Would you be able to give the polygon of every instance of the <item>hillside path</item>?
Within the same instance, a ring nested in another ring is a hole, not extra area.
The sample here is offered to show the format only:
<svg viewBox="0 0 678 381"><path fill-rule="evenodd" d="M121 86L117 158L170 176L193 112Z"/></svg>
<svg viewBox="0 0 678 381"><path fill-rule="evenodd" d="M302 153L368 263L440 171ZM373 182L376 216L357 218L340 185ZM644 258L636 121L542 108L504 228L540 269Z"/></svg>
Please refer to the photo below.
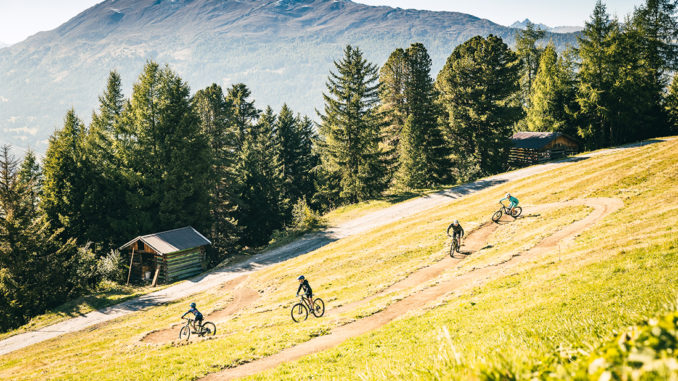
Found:
<svg viewBox="0 0 678 381"><path fill-rule="evenodd" d="M45 327L12 336L0 341L0 356L17 350L64 334L78 331L140 310L174 301L215 288L242 275L249 274L260 269L310 252L337 240L368 231L435 207L441 206L465 196L487 188L551 170L571 163L588 159L592 157L615 152L618 150L661 141L655 140L610 149L606 149L587 154L520 169L510 172L496 175L402 202L326 229L320 232L308 234L286 245L257 254L242 262L214 270L170 287Z"/></svg>
<svg viewBox="0 0 678 381"><path fill-rule="evenodd" d="M229 380L254 375L287 362L294 361L302 357L330 349L339 345L349 339L377 329L402 316L406 316L413 311L419 310L454 292L461 292L477 287L510 271L525 262L535 260L559 246L567 246L575 236L592 226L603 218L624 206L620 199L604 198L589 198L540 205L529 208L531 212L551 208L580 205L587 205L594 209L588 216L565 227L546 237L532 248L515 254L507 260L477 268L455 277L441 279L438 284L415 293L390 305L382 311L334 329L328 335L317 337L269 356L232 368L207 375L202 381ZM429 267L436 270L428 273L427 279L416 278L421 281L433 279L440 275L439 266L435 264ZM492 231L491 225L482 227L481 231Z"/></svg>

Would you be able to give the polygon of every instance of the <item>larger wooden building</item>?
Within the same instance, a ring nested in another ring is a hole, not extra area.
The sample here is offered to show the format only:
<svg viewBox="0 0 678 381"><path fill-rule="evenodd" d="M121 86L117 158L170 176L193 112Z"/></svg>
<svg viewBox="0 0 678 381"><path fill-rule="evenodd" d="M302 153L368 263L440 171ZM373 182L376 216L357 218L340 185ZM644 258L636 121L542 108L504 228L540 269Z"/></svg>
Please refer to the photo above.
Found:
<svg viewBox="0 0 678 381"><path fill-rule="evenodd" d="M529 165L555 159L561 158L579 152L579 142L575 139L565 134L558 132L515 132L511 139L512 145L509 155L509 165L516 166Z"/></svg>
<svg viewBox="0 0 678 381"><path fill-rule="evenodd" d="M127 282L142 283L167 283L197 275L206 269L205 247L212 243L191 226L137 237L120 247L121 252L126 253L129 260L128 278Z"/></svg>

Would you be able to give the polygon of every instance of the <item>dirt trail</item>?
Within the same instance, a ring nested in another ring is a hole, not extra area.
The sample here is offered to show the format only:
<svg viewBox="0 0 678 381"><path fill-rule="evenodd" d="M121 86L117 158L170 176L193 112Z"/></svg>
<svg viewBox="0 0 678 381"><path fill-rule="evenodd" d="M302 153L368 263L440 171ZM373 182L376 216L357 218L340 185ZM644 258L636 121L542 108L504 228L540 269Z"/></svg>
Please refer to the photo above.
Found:
<svg viewBox="0 0 678 381"><path fill-rule="evenodd" d="M499 276L527 261L533 261L540 256L553 250L557 245L566 246L580 233L623 206L622 200L607 198L592 198L541 205L529 210L534 211L549 208L580 205L585 205L595 208L588 216L567 226L544 239L531 249L515 254L506 261L476 269L455 278L444 280L436 285L421 291L392 304L382 311L349 324L333 329L331 334L315 338L296 346L288 348L276 354L243 365L206 376L203 380L226 380L253 375L284 363L296 360L304 356L333 348L348 339L375 330L413 310L421 309L443 297L453 292L460 292L475 287ZM491 233L489 228L480 228L479 236L485 235L486 239ZM428 274L433 279L442 274L435 270L431 270ZM442 267L443 260L429 267ZM479 240L471 242L477 245L483 245ZM421 269L416 273L418 278L423 273ZM405 279L400 286L407 284Z"/></svg>
<svg viewBox="0 0 678 381"><path fill-rule="evenodd" d="M470 255L484 247L487 239L500 225L491 222L487 222L472 231L463 239L462 246L460 250L461 254L455 254L454 259L448 255L449 246L445 247L441 252L443 259L431 265L415 271L405 278L388 287L388 288L366 298L334 308L328 311L327 315L331 316L340 314L344 312L352 310L390 292L402 290L415 287L429 280L434 279L464 259L466 255Z"/></svg>
<svg viewBox="0 0 678 381"><path fill-rule="evenodd" d="M213 312L205 316L205 320L217 323L222 321L241 310L249 306L260 297L259 293L247 286L241 285L235 289L234 299L224 308ZM142 342L154 344L162 344L178 340L179 332L183 324L179 323L172 325L170 328L151 332L141 339ZM223 288L231 288L235 285L230 284ZM220 331L217 325L217 333Z"/></svg>

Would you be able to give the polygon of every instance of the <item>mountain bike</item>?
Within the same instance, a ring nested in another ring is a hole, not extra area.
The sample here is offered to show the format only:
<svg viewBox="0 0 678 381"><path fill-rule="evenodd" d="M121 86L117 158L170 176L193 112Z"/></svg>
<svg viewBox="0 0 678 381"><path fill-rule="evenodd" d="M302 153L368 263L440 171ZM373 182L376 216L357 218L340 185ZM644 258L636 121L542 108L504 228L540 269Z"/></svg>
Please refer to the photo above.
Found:
<svg viewBox="0 0 678 381"><path fill-rule="evenodd" d="M322 299L316 298L312 301L312 305L304 295L301 296L301 301L292 306L291 313L292 320L296 322L304 321L308 318L309 310L316 317L318 318L324 315L325 309L324 303Z"/></svg>
<svg viewBox="0 0 678 381"><path fill-rule="evenodd" d="M460 240L456 235L452 235L452 240L449 253L450 257L454 258L454 254L455 252L460 253L460 244L461 246Z"/></svg>
<svg viewBox="0 0 678 381"><path fill-rule="evenodd" d="M191 334L192 333L196 334L201 337L206 336L212 336L216 334L216 327L214 323L207 321L203 322L200 326L196 328L194 320L195 319L185 318L183 319L186 320L186 324L181 328L179 335L179 340L188 340ZM193 330L190 329L193 328Z"/></svg>
<svg viewBox="0 0 678 381"><path fill-rule="evenodd" d="M492 219L496 224L501 218L503 214L509 215L513 217L515 219L519 216L520 216L522 212L522 208L518 206L514 206L512 213L509 213L509 207L501 203L500 202L501 208L493 214Z"/></svg>

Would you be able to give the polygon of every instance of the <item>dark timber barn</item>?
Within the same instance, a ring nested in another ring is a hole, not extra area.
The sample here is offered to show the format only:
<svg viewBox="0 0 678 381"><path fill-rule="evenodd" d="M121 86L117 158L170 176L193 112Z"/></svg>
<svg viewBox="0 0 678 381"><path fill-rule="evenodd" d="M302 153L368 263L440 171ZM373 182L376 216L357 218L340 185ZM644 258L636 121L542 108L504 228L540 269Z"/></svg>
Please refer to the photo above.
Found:
<svg viewBox="0 0 678 381"><path fill-rule="evenodd" d="M128 253L129 263L128 278L127 282L142 283L167 283L187 278L206 270L205 247L211 245L210 241L192 227L181 228L137 237L120 247L121 252Z"/></svg>
<svg viewBox="0 0 678 381"><path fill-rule="evenodd" d="M567 156L579 152L579 142L575 139L569 136L559 132L515 132L511 139L512 145L509 156L509 165L516 166L529 165Z"/></svg>

